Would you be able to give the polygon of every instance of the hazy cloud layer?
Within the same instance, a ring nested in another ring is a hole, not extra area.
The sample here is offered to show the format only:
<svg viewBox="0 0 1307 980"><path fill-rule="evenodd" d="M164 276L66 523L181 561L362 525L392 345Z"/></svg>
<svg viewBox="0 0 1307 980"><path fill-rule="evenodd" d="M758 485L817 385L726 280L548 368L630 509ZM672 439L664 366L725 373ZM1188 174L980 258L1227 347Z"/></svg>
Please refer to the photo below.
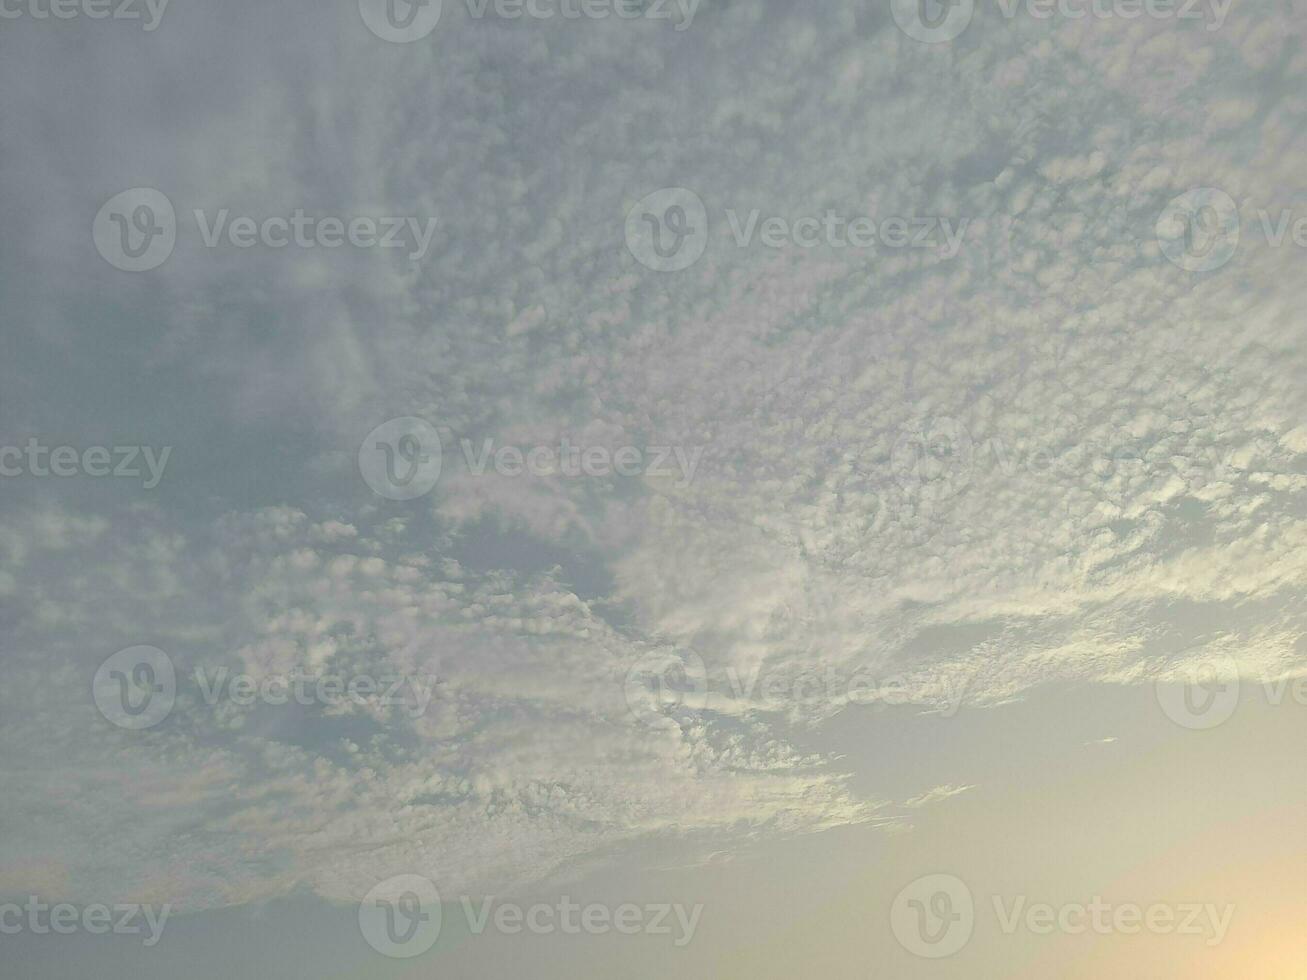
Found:
<svg viewBox="0 0 1307 980"><path fill-rule="evenodd" d="M926 786L901 804L851 793L840 760L803 752L796 736L853 701L846 678L897 679L923 712L996 704L1050 681L1145 684L1216 655L1261 678L1304 671L1307 452L1301 294L1304 248L1267 239L1259 212L1307 217L1304 4L1236 4L1219 30L1166 20L1004 18L986 8L956 42L923 45L897 30L884 3L704 2L688 30L651 20L479 21L451 2L431 38L396 46L370 35L353 5L174 4L153 33L102 22L18 23L3 30L3 258L10 356L0 368L5 444L174 446L157 490L105 481L15 478L0 516L0 595L10 676L0 695L8 828L0 887L79 897L129 894L201 908L307 888L355 900L383 877L416 870L452 890L510 886L654 834L721 851L750 838L874 821L897 825L967 788ZM319 216L395 215L437 222L421 262L398 250L206 247L195 213L288 217L298 208ZM435 677L428 707L205 705L192 672ZM734 232L752 211L764 219L930 217L962 231L958 249L737 244ZM693 476L474 473L462 446L702 449ZM143 643L168 651L182 679L170 718L144 733L113 728L90 700L91 677L111 652ZM138 185L167 193L179 216L176 252L155 272L123 274L96 256L89 225L105 199ZM384 501L359 478L358 446L378 424L403 415L429 419L444 443L440 483L416 503ZM704 202L710 230L703 257L684 271L657 273L638 263L623 238L628 209L662 187L687 187ZM1195 274L1166 259L1155 228L1168 203L1193 187L1219 187L1238 203L1244 234L1227 265ZM628 671L671 651L701 657L715 698L651 722L627 704ZM754 697L723 695L750 676L772 682Z"/></svg>

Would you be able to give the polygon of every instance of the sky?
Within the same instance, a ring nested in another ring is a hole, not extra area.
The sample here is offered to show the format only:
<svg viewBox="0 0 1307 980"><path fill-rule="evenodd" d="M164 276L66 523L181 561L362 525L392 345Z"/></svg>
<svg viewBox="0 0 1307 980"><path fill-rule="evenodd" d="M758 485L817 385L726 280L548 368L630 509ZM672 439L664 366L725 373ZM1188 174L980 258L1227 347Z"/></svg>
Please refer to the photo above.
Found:
<svg viewBox="0 0 1307 980"><path fill-rule="evenodd" d="M1307 4L1300 0L282 0L0 0L0 658L0 973L27 978L480 977L1301 977L1307 841L1300 747L1307 729L1307 357L1301 283L1307 252Z"/></svg>

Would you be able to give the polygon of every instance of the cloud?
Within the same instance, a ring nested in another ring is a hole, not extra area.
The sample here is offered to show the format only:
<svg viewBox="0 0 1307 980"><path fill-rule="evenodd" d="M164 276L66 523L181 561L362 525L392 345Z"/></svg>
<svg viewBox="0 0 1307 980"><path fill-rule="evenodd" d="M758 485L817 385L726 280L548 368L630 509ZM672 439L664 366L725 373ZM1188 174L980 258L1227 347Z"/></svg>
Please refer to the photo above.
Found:
<svg viewBox="0 0 1307 980"><path fill-rule="evenodd" d="M978 21L952 46L912 42L867 5L850 0L801 9L778 3L705 5L684 33L641 22L496 23L451 15L421 44L379 43L349 10L297 3L173 11L161 31L130 39L92 24L6 40L0 75L16 92L114 87L49 126L20 105L4 168L16 355L0 368L9 444L47 433L175 445L167 476L153 496L124 498L112 484L16 484L0 515L0 588L12 681L1 692L7 788L0 823L32 829L4 848L2 887L159 898L183 907L225 906L303 887L353 900L390 874L419 871L455 891L528 881L661 835L725 853L747 840L869 822L901 827L888 803L853 792L842 760L804 752L800 733L851 707L847 684L774 698L723 700L643 726L623 697L628 670L650 651L694 651L713 685L759 673L787 693L809 677L891 679L919 712L997 705L1054 682L1149 684L1215 652L1264 677L1302 666L1305 440L1298 253L1246 234L1229 266L1194 275L1164 258L1154 228L1168 201L1197 185L1225 188L1253 230L1256 211L1303 200L1300 6L1239 7L1216 33L1142 21ZM428 256L204 247L191 212L224 208L251 216L395 214L438 220ZM704 447L694 479L476 475L458 461L461 440L479 444ZM438 679L430 707L205 705L194 669L268 676L394 673ZM960 250L735 245L726 213L782 218L928 216L965 224ZM96 257L88 224L112 193L149 184L169 194L181 218L178 249L162 268L134 279ZM90 699L91 676L109 653L141 643L167 650L183 678L171 717L144 734L109 727ZM431 496L406 506L371 495L354 462L364 435L398 416L427 417L442 435L445 469ZM711 225L703 258L677 274L645 269L622 240L627 209L663 186L693 189ZM906 808L942 802L968 787L923 785Z"/></svg>

